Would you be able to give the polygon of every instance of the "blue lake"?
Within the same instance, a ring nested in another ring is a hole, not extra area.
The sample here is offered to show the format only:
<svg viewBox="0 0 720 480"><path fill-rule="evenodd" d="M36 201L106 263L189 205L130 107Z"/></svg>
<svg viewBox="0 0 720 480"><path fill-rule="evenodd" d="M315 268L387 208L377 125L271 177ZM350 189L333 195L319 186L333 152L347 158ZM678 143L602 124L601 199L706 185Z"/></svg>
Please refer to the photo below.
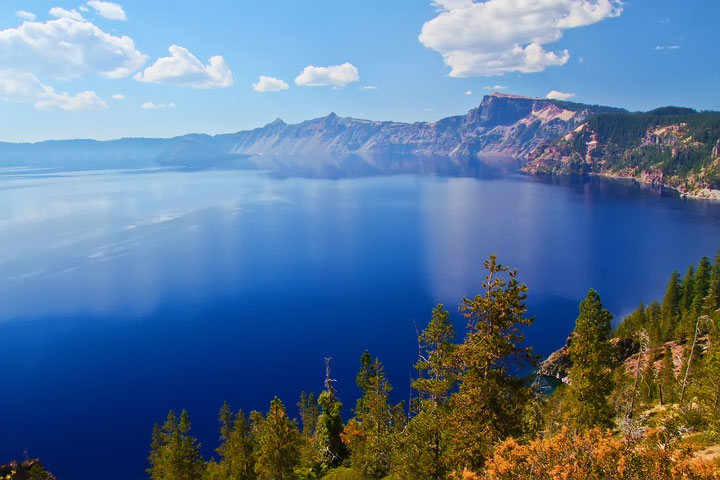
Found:
<svg viewBox="0 0 720 480"><path fill-rule="evenodd" d="M0 463L27 455L40 458L62 480L105 479L143 479L152 424L163 420L169 409L187 408L207 457L217 444L217 410L225 399L235 408L266 410L274 394L280 396L294 416L300 391L322 389L325 357L331 357L338 390L348 413L356 398L354 380L361 353L367 348L384 361L398 401L407 398L415 351L415 323L423 327L434 304L441 301L454 311L461 297L479 292L485 258L495 252L502 263L519 269L519 278L530 287L528 304L536 320L527 337L541 355L560 347L573 326L578 303L593 286L616 317L661 296L670 273L720 249L720 204L680 199L675 195L603 180L551 182L516 175L475 178L405 175L345 179L275 178L262 172L153 170L69 172L5 169L0 173Z"/></svg>

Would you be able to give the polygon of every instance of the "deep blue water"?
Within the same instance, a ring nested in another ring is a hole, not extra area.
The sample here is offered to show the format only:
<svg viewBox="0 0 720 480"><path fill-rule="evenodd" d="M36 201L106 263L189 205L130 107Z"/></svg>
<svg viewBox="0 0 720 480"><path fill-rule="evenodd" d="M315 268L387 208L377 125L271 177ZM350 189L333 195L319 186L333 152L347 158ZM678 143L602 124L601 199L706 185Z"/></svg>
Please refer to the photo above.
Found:
<svg viewBox="0 0 720 480"><path fill-rule="evenodd" d="M300 390L321 390L324 373L323 359L331 356L337 387L347 409L355 403L354 375L365 347L384 361L398 400L406 398L415 349L415 321L422 328L434 304L441 301L454 311L460 298L479 291L483 260L494 251L502 263L519 268L519 278L530 287L529 307L537 319L528 336L540 354L546 354L562 345L574 322L578 303L593 286L616 317L660 296L670 273L720 249L720 204L686 200L633 186L597 180L555 184L516 175L486 179L404 175L338 180L275 178L255 171L110 171L55 173L8 169L0 173L0 462L24 456L39 457L61 480L106 479L142 479L152 425L163 420L169 409L187 408L207 456L217 444L217 410L225 399L235 408L266 410L274 394L281 397L294 415Z"/></svg>

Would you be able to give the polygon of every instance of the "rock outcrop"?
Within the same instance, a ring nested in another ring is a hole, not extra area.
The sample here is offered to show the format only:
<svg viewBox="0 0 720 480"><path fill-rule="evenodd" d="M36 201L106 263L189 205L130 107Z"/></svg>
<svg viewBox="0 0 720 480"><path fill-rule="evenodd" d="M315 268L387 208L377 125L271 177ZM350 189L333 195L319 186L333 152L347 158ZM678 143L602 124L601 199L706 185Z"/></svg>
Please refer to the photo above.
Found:
<svg viewBox="0 0 720 480"><path fill-rule="evenodd" d="M0 479L7 480L57 480L55 476L46 471L39 459L30 459L22 462L14 461L4 465L0 465Z"/></svg>
<svg viewBox="0 0 720 480"><path fill-rule="evenodd" d="M565 135L538 148L528 155L528 162L521 168L524 172L532 174L574 175L599 175L608 177L632 179L642 183L673 188L685 196L701 198L720 199L720 122L720 114L716 112L685 112L679 114L660 115L655 111L644 114L627 114L597 115ZM672 106L658 110L673 110Z"/></svg>

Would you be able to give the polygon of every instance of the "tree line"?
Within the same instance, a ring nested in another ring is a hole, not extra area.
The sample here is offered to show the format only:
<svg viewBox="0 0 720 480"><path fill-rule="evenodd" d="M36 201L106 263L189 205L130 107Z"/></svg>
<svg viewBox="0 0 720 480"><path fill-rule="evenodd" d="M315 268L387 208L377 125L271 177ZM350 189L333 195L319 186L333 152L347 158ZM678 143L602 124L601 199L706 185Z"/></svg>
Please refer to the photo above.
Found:
<svg viewBox="0 0 720 480"><path fill-rule="evenodd" d="M505 479L526 478L719 479L718 465L696 458L687 433L700 432L709 437L720 431L720 389L715 405L701 393L720 387L720 317L718 299L720 283L720 252L713 266L706 258L681 281L674 272L663 302L640 307L613 331L612 316L593 289L579 305L579 314L567 348L570 361L570 382L552 390L540 375L522 373L535 370L539 359L525 342L524 329L535 321L525 308L528 288L517 279L517 271L501 265L494 254L485 262L486 273L481 292L473 298L463 298L458 309L467 324L459 341L447 308L437 304L425 329L418 333L418 356L411 403L393 403L383 363L366 351L360 359L356 382L362 393L345 424L342 417L343 404L337 394L328 359L323 392L300 395L298 420L292 419L280 398L273 399L266 413L233 411L226 402L219 411L220 443L213 458L205 461L191 432L188 412L170 412L164 424L153 427L148 472L152 480L237 479L268 480L303 479ZM677 364L617 358L619 338L628 339L637 359L654 358L668 349L687 352Z"/></svg>

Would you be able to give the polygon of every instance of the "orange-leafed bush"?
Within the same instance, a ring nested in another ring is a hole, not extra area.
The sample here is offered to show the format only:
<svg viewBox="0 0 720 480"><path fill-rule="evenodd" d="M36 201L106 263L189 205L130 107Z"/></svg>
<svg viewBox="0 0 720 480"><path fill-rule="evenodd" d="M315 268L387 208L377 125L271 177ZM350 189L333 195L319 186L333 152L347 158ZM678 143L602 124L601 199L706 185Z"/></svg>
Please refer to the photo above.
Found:
<svg viewBox="0 0 720 480"><path fill-rule="evenodd" d="M612 432L594 429L581 433L575 433L566 428L553 437L537 439L524 445L510 439L498 445L486 463L485 480L512 480L523 479L546 480L606 480L610 479L627 480L720 480L720 473L716 466L693 457L693 448L677 443L676 439L663 429L648 430L642 437L633 439L617 437Z"/></svg>

